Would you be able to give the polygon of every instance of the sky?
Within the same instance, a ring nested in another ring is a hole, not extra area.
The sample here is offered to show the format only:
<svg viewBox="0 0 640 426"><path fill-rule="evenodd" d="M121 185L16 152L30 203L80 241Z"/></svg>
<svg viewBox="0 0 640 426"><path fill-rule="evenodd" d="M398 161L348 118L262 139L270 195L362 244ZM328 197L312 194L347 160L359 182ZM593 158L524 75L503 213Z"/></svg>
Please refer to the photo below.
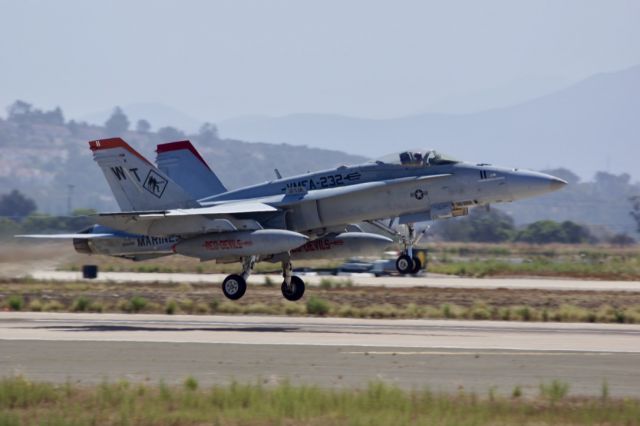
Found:
<svg viewBox="0 0 640 426"><path fill-rule="evenodd" d="M118 105L146 102L165 104L205 121L215 122L237 116L257 114L329 113L371 118L395 117L424 112L462 112L496 106L547 92L597 73L622 69L640 63L640 0L436 1L283 1L192 1L142 0L133 1L31 0L0 0L0 107L20 98L44 109L60 105L68 118L80 117Z"/></svg>

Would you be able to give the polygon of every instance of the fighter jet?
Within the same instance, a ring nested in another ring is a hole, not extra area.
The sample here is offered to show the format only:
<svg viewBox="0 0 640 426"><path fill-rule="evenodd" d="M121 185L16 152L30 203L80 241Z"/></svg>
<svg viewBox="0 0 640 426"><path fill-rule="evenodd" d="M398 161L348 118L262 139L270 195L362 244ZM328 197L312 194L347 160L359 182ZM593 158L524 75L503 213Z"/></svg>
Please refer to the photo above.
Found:
<svg viewBox="0 0 640 426"><path fill-rule="evenodd" d="M142 261L175 254L172 247L179 241L179 237L159 237L127 233L99 225L93 225L76 233L54 234L32 234L15 236L22 238L55 239L72 239L75 250L80 253L105 255L137 261ZM207 163L188 140L158 144L156 161L157 167L190 195L194 200L206 195L226 191ZM380 228L369 228L379 233L363 232L363 228L367 228L367 224L362 223L347 226L346 231L315 239L291 251L292 260L315 259L331 259L358 256L374 256L395 243L392 239L379 234ZM127 203L120 205L124 209L130 209Z"/></svg>
<svg viewBox="0 0 640 426"><path fill-rule="evenodd" d="M299 300L306 290L303 280L291 272L293 259L350 253L390 244L391 240L378 234L360 231L354 223L368 223L384 229L381 219L393 218L409 230L402 240L402 251L395 264L401 274L413 273L421 268L419 259L413 256L413 247L416 242L415 223L464 216L472 207L513 201L557 190L567 184L564 180L542 173L459 161L432 149L406 150L362 165L346 166L285 178L280 177L268 182L228 191L190 143L184 141L158 146L157 168L120 138L111 138L89 142L95 160L101 168L122 211L115 213L101 213L95 216L96 223L105 228L96 228L86 234L107 230L106 236L86 238L87 246L94 245L102 238L131 238L144 243L148 238L156 252L139 252L131 256L151 256L169 254L163 244L170 245L171 252L217 262L241 262L243 272L227 276L221 286L226 298L237 300L246 292L246 281L258 261L280 262L283 274L282 293L287 300Z"/></svg>

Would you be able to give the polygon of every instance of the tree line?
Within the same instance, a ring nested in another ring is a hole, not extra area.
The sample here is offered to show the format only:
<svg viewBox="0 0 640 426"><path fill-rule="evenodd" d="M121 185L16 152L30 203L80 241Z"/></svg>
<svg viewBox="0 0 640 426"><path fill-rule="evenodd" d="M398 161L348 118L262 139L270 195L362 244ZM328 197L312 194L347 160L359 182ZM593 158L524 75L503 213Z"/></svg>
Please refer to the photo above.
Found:
<svg viewBox="0 0 640 426"><path fill-rule="evenodd" d="M430 231L433 236L444 241L471 242L502 243L509 242L539 244L555 243L574 244L591 244L602 242L620 245L629 245L635 243L634 237L626 234L618 234L610 235L603 239L599 239L590 231L589 227L568 220L559 222L551 220L542 220L531 223L523 227L517 227L511 216L499 210L494 209L486 210L482 208L471 209L469 216L448 220L435 222ZM638 229L640 233L640 222Z"/></svg>
<svg viewBox="0 0 640 426"><path fill-rule="evenodd" d="M62 109L58 107L48 111L36 108L31 104L22 100L17 100L7 108L7 120L20 125L30 125L39 124L59 126L66 126L73 133L81 126L87 126L87 123L72 120L66 121ZM127 131L134 131L144 134L152 133L152 125L147 119L138 119L133 127L131 122L121 107L116 106L104 124L104 131L107 137L123 136ZM164 126L157 129L156 133L159 140L167 141L185 139L187 135L183 131L171 126ZM217 125L210 123L203 123L197 136L205 142L219 139Z"/></svg>

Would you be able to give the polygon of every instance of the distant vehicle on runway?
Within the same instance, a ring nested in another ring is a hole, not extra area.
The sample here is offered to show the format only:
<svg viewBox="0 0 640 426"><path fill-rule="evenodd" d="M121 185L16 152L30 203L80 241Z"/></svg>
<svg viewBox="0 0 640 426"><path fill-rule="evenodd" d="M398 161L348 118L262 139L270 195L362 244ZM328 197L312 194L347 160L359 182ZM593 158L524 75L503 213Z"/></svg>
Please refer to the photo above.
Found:
<svg viewBox="0 0 640 426"><path fill-rule="evenodd" d="M299 300L305 292L305 285L301 278L292 274L292 260L299 258L316 258L352 256L386 248L393 241L376 233L360 232L354 224L365 222L389 231L380 219L394 218L408 230L401 238L401 253L395 263L398 273L407 274L418 272L422 266L412 247L420 237L415 231L414 223L467 215L469 208L535 196L560 189L567 182L549 175L531 171L462 162L433 150L408 150L360 165L347 166L285 178L280 177L268 182L228 191L188 140L158 145L157 168L119 137L89 142L95 160L101 168L121 209L118 213L101 213L95 216L98 226L78 234L67 234L62 238L72 238L78 251L122 256L137 260L177 253L207 261L242 263L242 273L227 276L222 284L222 292L230 299L239 299L246 292L246 280L258 261L281 262L283 274L282 293L287 300ZM238 173L250 165L238 157ZM39 235L29 237L51 237Z"/></svg>
<svg viewBox="0 0 640 426"><path fill-rule="evenodd" d="M364 273L369 273L373 267L373 263L359 260L357 259L350 259L347 261L340 265L336 270L337 275L343 274Z"/></svg>

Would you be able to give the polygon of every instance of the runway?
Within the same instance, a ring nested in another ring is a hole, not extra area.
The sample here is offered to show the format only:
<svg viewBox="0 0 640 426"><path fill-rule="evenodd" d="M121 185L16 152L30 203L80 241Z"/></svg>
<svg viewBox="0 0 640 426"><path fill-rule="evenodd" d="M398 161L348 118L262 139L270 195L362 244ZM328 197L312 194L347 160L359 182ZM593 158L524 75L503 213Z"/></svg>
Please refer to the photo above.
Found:
<svg viewBox="0 0 640 426"><path fill-rule="evenodd" d="M621 291L640 292L640 281L593 281L577 279L551 278L463 278L429 273L421 276L409 277L390 276L386 277L375 277L370 274L358 274L343 276L301 275L308 285L319 285L323 279L330 279L335 281L348 280L355 286L367 286L397 288L422 287L429 288L496 289L500 288L517 289L607 291ZM168 273L100 272L97 281L112 282L149 282L198 283L221 283L227 275L220 274ZM82 280L81 272L44 270L37 270L27 273L29 277L39 280L64 281L77 281ZM251 285L259 285L264 283L265 275L253 274L248 281ZM278 282L282 279L280 275L268 275L274 282Z"/></svg>
<svg viewBox="0 0 640 426"><path fill-rule="evenodd" d="M456 391L462 389L486 393L492 386L506 395L516 386L522 386L526 393L536 394L540 383L556 379L571 383L571 393L598 395L605 379L613 395L640 396L640 325L531 323L428 320L368 320L329 318L92 314L0 313L0 376L22 373L33 379L63 382L68 380L89 383L121 379L156 382L160 380L176 383L193 374L203 385L228 383L233 380L272 383L288 381L334 387L362 387L372 380L382 380L406 388L429 388L433 390Z"/></svg>

